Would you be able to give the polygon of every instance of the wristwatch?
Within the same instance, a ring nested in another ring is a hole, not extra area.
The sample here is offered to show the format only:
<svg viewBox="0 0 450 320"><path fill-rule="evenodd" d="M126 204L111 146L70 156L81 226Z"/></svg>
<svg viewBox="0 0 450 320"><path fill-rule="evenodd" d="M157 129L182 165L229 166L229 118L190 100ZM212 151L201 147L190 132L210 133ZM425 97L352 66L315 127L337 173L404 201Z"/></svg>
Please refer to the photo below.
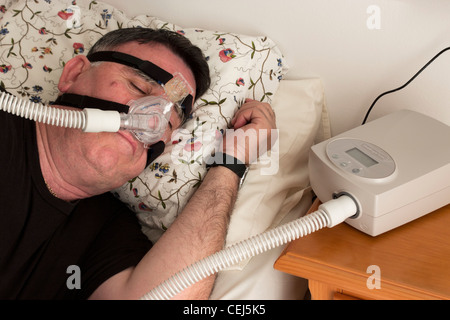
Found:
<svg viewBox="0 0 450 320"><path fill-rule="evenodd" d="M236 158L225 153L217 153L208 160L206 167L208 168L212 167L221 166L225 167L234 172L240 179L239 185L239 189L241 188L244 182L248 172L249 168L247 165Z"/></svg>

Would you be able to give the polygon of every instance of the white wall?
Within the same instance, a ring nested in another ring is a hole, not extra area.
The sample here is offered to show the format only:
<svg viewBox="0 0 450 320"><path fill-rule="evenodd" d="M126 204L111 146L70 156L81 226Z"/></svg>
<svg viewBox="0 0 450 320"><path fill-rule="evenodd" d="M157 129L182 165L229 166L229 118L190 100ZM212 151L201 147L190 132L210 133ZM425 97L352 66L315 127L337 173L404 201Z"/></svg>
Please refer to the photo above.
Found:
<svg viewBox="0 0 450 320"><path fill-rule="evenodd" d="M292 0L230 0L226 1L210 0L168 0L160 1L138 0L103 0L127 12L129 16L148 14L185 27L195 27L255 35L266 35L278 44L291 68L286 79L296 79L310 77L319 77L323 80L332 124L332 133L337 134L360 124L367 109L378 94L402 85L435 54L450 44L450 0ZM387 96L379 101L374 110L372 119L396 109L405 108L421 111L450 125L450 51L443 55L408 87L402 92ZM380 9L380 29L369 30L366 22L373 17L373 12L366 12L372 4Z"/></svg>

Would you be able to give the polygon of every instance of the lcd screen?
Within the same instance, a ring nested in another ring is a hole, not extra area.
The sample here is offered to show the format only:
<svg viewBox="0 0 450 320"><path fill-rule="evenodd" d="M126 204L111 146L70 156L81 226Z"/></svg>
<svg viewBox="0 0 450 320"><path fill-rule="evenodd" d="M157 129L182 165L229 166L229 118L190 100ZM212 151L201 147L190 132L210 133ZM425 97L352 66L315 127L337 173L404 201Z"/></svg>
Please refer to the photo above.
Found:
<svg viewBox="0 0 450 320"><path fill-rule="evenodd" d="M355 147L346 151L346 153L362 164L366 167L370 167L376 164L378 164L378 162L364 153L362 151Z"/></svg>

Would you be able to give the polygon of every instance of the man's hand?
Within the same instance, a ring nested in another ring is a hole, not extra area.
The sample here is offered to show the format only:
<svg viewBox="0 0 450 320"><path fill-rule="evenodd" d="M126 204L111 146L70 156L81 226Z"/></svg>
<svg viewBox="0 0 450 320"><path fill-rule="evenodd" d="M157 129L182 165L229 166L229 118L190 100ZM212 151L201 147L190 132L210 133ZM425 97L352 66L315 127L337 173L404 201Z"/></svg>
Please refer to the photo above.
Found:
<svg viewBox="0 0 450 320"><path fill-rule="evenodd" d="M219 149L225 153L234 157L247 164L254 162L260 156L272 148L278 137L276 127L276 121L275 114L272 108L269 104L250 99L246 99L245 103L236 113L231 122L233 129L226 130L222 143Z"/></svg>

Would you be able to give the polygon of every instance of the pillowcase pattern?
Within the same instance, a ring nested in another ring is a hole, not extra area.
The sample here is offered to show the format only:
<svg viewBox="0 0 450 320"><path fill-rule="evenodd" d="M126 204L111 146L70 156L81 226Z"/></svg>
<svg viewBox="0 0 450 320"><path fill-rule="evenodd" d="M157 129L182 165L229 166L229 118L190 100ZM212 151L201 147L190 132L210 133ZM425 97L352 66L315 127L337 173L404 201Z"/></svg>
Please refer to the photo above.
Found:
<svg viewBox="0 0 450 320"><path fill-rule="evenodd" d="M129 18L121 11L108 4L99 1L79 0L75 1L53 0L0 0L0 71L2 75L0 85L14 95L36 102L49 103L55 100L58 94L57 83L66 61L79 54L86 54L91 46L104 34L117 28L136 27L165 28L183 34L203 51L210 67L211 85L207 93L198 99L190 119L173 135L171 144L167 145L164 153L139 175L112 192L136 212L144 231L155 242L161 234L172 222L185 205L202 180L207 171L205 161L210 155L225 129L229 128L233 115L246 98L269 102L277 90L280 81L288 69L281 52L272 40L264 36L252 36L193 28L186 28L146 15Z"/></svg>

